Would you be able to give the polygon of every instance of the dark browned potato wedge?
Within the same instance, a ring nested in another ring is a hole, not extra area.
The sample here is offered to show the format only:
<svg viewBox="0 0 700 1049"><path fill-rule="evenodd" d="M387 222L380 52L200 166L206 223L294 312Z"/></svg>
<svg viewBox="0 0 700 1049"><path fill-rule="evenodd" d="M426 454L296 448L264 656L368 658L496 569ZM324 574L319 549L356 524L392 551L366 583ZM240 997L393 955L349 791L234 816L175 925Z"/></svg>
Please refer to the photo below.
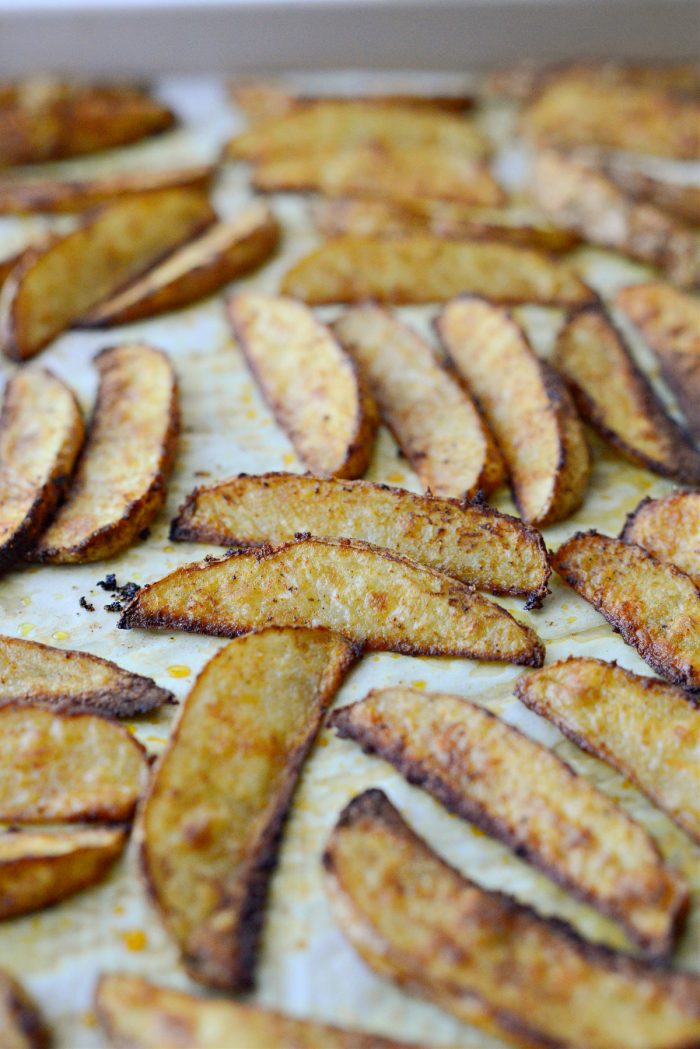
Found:
<svg viewBox="0 0 700 1049"><path fill-rule="evenodd" d="M329 102L344 105L351 109L359 107L364 111L368 104L384 106L404 106L413 109L433 109L453 113L460 113L472 108L475 100L473 95L464 93L413 93L408 91L400 93L373 92L359 96L343 95L310 95L291 90L279 83L260 81L235 81L228 87L232 101L245 112L250 120L256 122L280 116L301 109L323 106Z"/></svg>
<svg viewBox="0 0 700 1049"><path fill-rule="evenodd" d="M228 310L234 334L255 379L281 427L286 431L300 458L316 473L349 478L361 476L367 467L378 422L376 408L352 361L329 330L303 305L290 299L247 291L229 299Z"/></svg>
<svg viewBox="0 0 700 1049"><path fill-rule="evenodd" d="M672 215L681 222L695 226L700 225L700 186L681 183L654 176L622 162L613 157L605 163L604 168L607 175L624 191L636 200L647 202Z"/></svg>
<svg viewBox="0 0 700 1049"><path fill-rule="evenodd" d="M590 454L581 422L562 382L534 353L523 330L506 311L481 299L466 297L453 300L442 311L435 322L436 329L456 370L480 406L504 456L510 475L514 498L522 517L532 524L543 526L566 518L582 504L590 471Z"/></svg>
<svg viewBox="0 0 700 1049"><path fill-rule="evenodd" d="M536 634L495 604L455 580L410 560L359 541L306 538L292 543L184 567L142 589L123 614L119 627L168 628L232 637L265 626L323 626L373 650L389 650L416 655L449 655L538 666L543 662L544 648Z"/></svg>
<svg viewBox="0 0 700 1049"><path fill-rule="evenodd" d="M527 302L545 305L578 306L597 300L595 295L568 266L537 252L498 242L446 239L425 233L394 239L382 239L360 236L344 236L335 238L305 256L285 274L282 284L283 291L313 305L332 303L360 303L367 299L396 304L443 302L463 292L481 294L497 302L517 304Z"/></svg>
<svg viewBox="0 0 700 1049"><path fill-rule="evenodd" d="M700 590L700 490L673 492L666 496L655 500L645 498L628 517L620 537L623 541L641 546L659 560L671 562L692 579Z"/></svg>
<svg viewBox="0 0 700 1049"><path fill-rule="evenodd" d="M514 689L519 699L538 714L551 721L574 742L621 772L700 844L700 798L697 755L700 744L700 710L681 689L658 680L634 674L615 664L593 659L571 657L519 678Z"/></svg>
<svg viewBox="0 0 700 1049"><path fill-rule="evenodd" d="M57 831L25 831L0 833L0 920L6 919L40 910L100 881L123 850L126 839L125 830L118 828L64 829Z"/></svg>
<svg viewBox="0 0 700 1049"><path fill-rule="evenodd" d="M367 752L385 758L413 784L424 788L451 812L473 822L584 901L620 923L631 938L652 956L669 956L689 903L687 889L679 875L664 863L655 843L645 830L589 782L547 749L479 706L446 693L427 693L402 686L371 691L364 700L342 708L331 715L330 724L341 737L353 739Z"/></svg>
<svg viewBox="0 0 700 1049"><path fill-rule="evenodd" d="M700 594L690 578L670 563L659 561L640 547L592 531L574 535L552 555L552 566L563 580L601 613L652 668L669 681L691 690L700 690Z"/></svg>
<svg viewBox="0 0 700 1049"><path fill-rule="evenodd" d="M23 639L0 635L0 704L28 702L61 711L102 713L118 717L130 717L155 710L165 703L174 702L172 693L158 686L152 679L124 670L115 663L85 652L61 649Z"/></svg>
<svg viewBox="0 0 700 1049"><path fill-rule="evenodd" d="M562 922L545 918L506 895L482 888L450 867L411 830L381 790L370 790L352 800L341 814L323 855L327 887L335 917L353 946L373 969L436 1003L458 1017L528 1049L636 1049L692 1049L700 1037L700 978L673 972L582 939Z"/></svg>
<svg viewBox="0 0 700 1049"><path fill-rule="evenodd" d="M496 490L505 480L504 462L491 434L470 397L437 358L430 346L410 328L385 309L371 304L345 312L333 326L333 331L354 359L372 394L382 418L427 490L438 497L471 498L481 491L485 496Z"/></svg>
<svg viewBox="0 0 700 1049"><path fill-rule="evenodd" d="M206 227L215 217L206 194L199 190L169 189L124 197L87 214L80 226L72 232L45 242L42 246L28 249L3 285L0 295L0 339L7 357L20 361L34 356L57 335L154 263L164 254Z"/></svg>
<svg viewBox="0 0 700 1049"><path fill-rule="evenodd" d="M51 1036L36 1005L18 981L4 970L0 970L0 1031L2 1031L4 1049L49 1049L51 1042Z"/></svg>
<svg viewBox="0 0 700 1049"><path fill-rule="evenodd" d="M150 891L181 952L189 975L207 985L238 992L253 987L259 933L263 924L268 882L275 865L283 825L303 764L331 701L357 653L347 640L323 630L270 630L244 637L225 646L203 669L185 702L181 718L154 775L143 810L143 866Z"/></svg>
<svg viewBox="0 0 700 1049"><path fill-rule="evenodd" d="M151 522L165 500L167 480L173 466L179 429L178 383L169 360L163 352L141 343L127 343L101 351L94 359L100 378L97 399L86 443L65 502L52 522L29 553L29 560L52 563L81 563L103 559L129 546Z"/></svg>
<svg viewBox="0 0 700 1049"><path fill-rule="evenodd" d="M145 750L125 728L112 720L93 714L74 714L19 704L0 706L0 821L37 823L59 821L103 820L121 822L130 818L148 775Z"/></svg>
<svg viewBox="0 0 700 1049"><path fill-rule="evenodd" d="M0 569L5 568L21 557L37 538L52 516L65 492L84 439L84 428L81 413L73 393L65 384L50 372L42 369L25 369L9 379L5 389L2 411L0 415Z"/></svg>
<svg viewBox="0 0 700 1049"><path fill-rule="evenodd" d="M286 542L303 532L322 537L359 539L398 553L490 593L526 595L531 607L539 604L546 594L550 569L542 537L523 523L488 506L417 495L398 488L361 481L345 481L293 474L273 473L256 476L245 475L195 490L188 498L171 526L171 539L215 543L227 546L256 546Z"/></svg>

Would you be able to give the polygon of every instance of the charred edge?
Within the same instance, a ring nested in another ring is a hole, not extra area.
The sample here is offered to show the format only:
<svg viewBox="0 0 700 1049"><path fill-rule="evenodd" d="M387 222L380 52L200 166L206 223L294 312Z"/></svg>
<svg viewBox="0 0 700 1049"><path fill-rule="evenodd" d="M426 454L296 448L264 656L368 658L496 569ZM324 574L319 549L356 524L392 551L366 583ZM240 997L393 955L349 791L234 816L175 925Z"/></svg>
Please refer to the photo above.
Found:
<svg viewBox="0 0 700 1049"><path fill-rule="evenodd" d="M632 533L637 516L643 511L645 507L654 502L660 502L649 496L645 496L638 504L635 508L626 515L625 522L619 535L619 539L628 543L634 543L634 540L629 537Z"/></svg>

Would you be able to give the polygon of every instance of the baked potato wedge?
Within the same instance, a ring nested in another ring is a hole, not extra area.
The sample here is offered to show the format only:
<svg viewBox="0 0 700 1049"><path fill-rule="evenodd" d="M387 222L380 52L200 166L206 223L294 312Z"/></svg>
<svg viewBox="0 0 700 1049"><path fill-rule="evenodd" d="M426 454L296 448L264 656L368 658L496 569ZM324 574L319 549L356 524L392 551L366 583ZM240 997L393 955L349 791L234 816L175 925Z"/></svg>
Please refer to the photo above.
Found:
<svg viewBox="0 0 700 1049"><path fill-rule="evenodd" d="M623 541L641 546L659 560L671 562L689 577L700 590L700 490L673 492L659 499L644 498L628 517L620 536Z"/></svg>
<svg viewBox="0 0 700 1049"><path fill-rule="evenodd" d="M140 590L121 616L120 628L169 628L232 637L265 626L318 626L333 630L371 650L389 650L411 655L447 655L541 666L545 649L536 634L495 604L455 580L415 562L358 540L303 538L298 541L185 566Z"/></svg>
<svg viewBox="0 0 700 1049"><path fill-rule="evenodd" d="M74 232L47 240L41 246L27 249L3 285L0 295L0 338L5 355L20 362L34 356L54 338L127 282L149 268L164 254L208 226L216 218L206 194L197 189L167 189L124 197L88 213Z"/></svg>
<svg viewBox="0 0 700 1049"><path fill-rule="evenodd" d="M100 821L121 822L130 819L148 774L145 750L125 728L112 720L93 714L73 714L19 704L0 706L0 822L41 823L57 821Z"/></svg>
<svg viewBox="0 0 700 1049"><path fill-rule="evenodd" d="M100 351L94 359L99 375L98 395L85 446L66 498L53 521L28 554L29 560L57 564L90 562L106 558L129 546L151 522L165 500L167 480L173 465L179 429L178 386L172 366L164 353L143 343L127 343Z"/></svg>
<svg viewBox="0 0 700 1049"><path fill-rule="evenodd" d="M634 199L648 203L666 212L682 223L694 226L700 225L700 186L677 182L652 175L613 156L604 163L604 171L622 190Z"/></svg>
<svg viewBox="0 0 700 1049"><path fill-rule="evenodd" d="M351 109L359 107L364 111L368 104L384 106L404 106L413 109L435 109L451 113L460 113L472 108L475 100L473 95L459 92L452 93L374 92L357 96L336 94L311 95L293 90L288 86L269 81L238 80L229 84L230 99L244 112L252 123L280 116L297 110L326 105L329 101L344 105Z"/></svg>
<svg viewBox="0 0 700 1049"><path fill-rule="evenodd" d="M570 397L558 376L535 355L523 330L505 310L477 297L460 297L447 304L435 320L436 330L456 371L481 408L503 454L510 476L514 499L523 518L531 524L544 526L568 517L580 506L585 494L590 471L590 454L582 425Z"/></svg>
<svg viewBox="0 0 700 1049"><path fill-rule="evenodd" d="M83 420L73 392L58 378L47 370L30 368L19 372L7 381L0 420L0 569L4 569L20 558L37 538L52 517L68 486L73 468L84 440Z"/></svg>
<svg viewBox="0 0 700 1049"><path fill-rule="evenodd" d="M552 555L552 566L564 582L598 610L653 669L666 679L689 690L700 690L700 593L690 578L670 563L659 561L640 547L592 531L574 535Z"/></svg>
<svg viewBox="0 0 700 1049"><path fill-rule="evenodd" d="M51 1036L35 1003L16 979L4 970L0 970L0 1027L6 1049L50 1049Z"/></svg>
<svg viewBox="0 0 700 1049"><path fill-rule="evenodd" d="M645 829L556 755L477 704L446 693L427 693L400 685L370 692L365 699L333 712L329 724L341 737L355 740L366 752L387 759L409 782L426 790L451 812L476 824L578 897L620 923L632 940L652 956L669 956L688 905L688 891L680 876L664 863L656 845Z"/></svg>
<svg viewBox="0 0 700 1049"><path fill-rule="evenodd" d="M366 481L346 481L293 474L272 473L256 476L244 475L193 491L171 525L171 539L214 543L225 546L258 546L283 543L304 532L318 537L359 539L398 553L490 593L526 595L530 608L539 604L546 595L550 570L542 536L518 520L487 506L417 495L408 491Z"/></svg>
<svg viewBox="0 0 700 1049"><path fill-rule="evenodd" d="M609 86L630 84L668 90L690 96L700 94L700 74L695 62L657 62L583 61L547 63L526 59L498 69L488 75L486 82L486 92L516 101L529 101L538 95L543 88L555 82L573 78L584 89L586 82L604 84Z"/></svg>
<svg viewBox="0 0 700 1049"><path fill-rule="evenodd" d="M154 775L142 814L142 861L149 889L181 953L186 968L191 977L209 986L239 991L253 987L258 938L263 924L268 882L275 865L283 825L303 764L334 695L357 653L349 641L323 630L270 630L247 635L225 646L203 669L185 702L181 718Z"/></svg>
<svg viewBox="0 0 700 1049"><path fill-rule="evenodd" d="M376 408L353 362L327 328L303 305L291 299L246 291L233 297L228 302L228 311L235 338L260 389L280 425L287 433L298 455L314 473L350 478L361 476L367 467L378 422Z"/></svg>
<svg viewBox="0 0 700 1049"><path fill-rule="evenodd" d="M438 360L432 348L410 328L385 309L371 304L346 311L333 325L333 332L355 361L378 407L381 417L428 492L437 496L469 499L480 492L488 496L505 481L505 468L502 456L476 406L457 381Z"/></svg>
<svg viewBox="0 0 700 1049"><path fill-rule="evenodd" d="M650 383L638 367L619 333L601 308L580 310L569 317L558 336L552 362L569 386L581 416L624 458L655 473L688 483L700 483L700 454L689 442L680 426L668 415Z"/></svg>
<svg viewBox="0 0 700 1049"><path fill-rule="evenodd" d="M700 710L681 689L656 679L638 675L614 664L595 659L570 657L531 674L523 675L516 683L515 694L531 710L552 722L575 743L622 773L700 844L700 794L698 787L697 749L700 744Z"/></svg>

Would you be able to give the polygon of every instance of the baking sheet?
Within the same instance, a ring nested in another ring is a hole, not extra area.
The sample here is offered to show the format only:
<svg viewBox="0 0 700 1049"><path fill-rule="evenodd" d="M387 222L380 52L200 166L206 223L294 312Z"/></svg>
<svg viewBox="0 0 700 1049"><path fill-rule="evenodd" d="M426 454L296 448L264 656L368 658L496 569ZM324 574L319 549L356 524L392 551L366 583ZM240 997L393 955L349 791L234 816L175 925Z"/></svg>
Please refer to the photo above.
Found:
<svg viewBox="0 0 700 1049"><path fill-rule="evenodd" d="M9 574L0 583L0 620L3 633L96 653L151 677L183 698L201 667L222 646L222 640L191 635L116 630L117 615L103 610L112 598L95 585L106 572L115 572L119 581L147 582L215 548L169 542L167 525L191 487L241 472L304 469L259 396L228 329L220 297L177 313L103 333L82 331L61 336L38 360L72 384L86 413L94 401L95 377L89 361L97 350L127 338L145 339L169 352L181 381L183 432L167 503L146 542L107 562L83 566L31 566ZM588 937L623 945L619 930L470 825L450 815L423 792L407 785L388 765L324 730L306 767L287 828L269 899L254 1000L289 1012L438 1046L489 1047L501 1044L402 992L360 963L333 923L323 893L319 856L338 813L352 796L370 786L382 786L419 833L456 867L485 886L502 889L546 913L566 917ZM101 971L132 971L172 986L195 990L178 966L177 953L144 895L133 844L104 883L44 912L0 925L0 964L20 976L43 1007L60 1049L95 1049L104 1045L90 1007L94 981ZM511 695L519 667L457 660L372 654L353 670L336 699L339 705L361 698L369 688L400 682L470 696L547 745L600 786L650 830L667 858L687 876L694 894L689 923L675 960L682 967L700 970L700 849L621 777L565 740L553 726L526 710ZM222 80L182 79L161 82L160 93L182 113L186 126L169 136L104 157L62 163L59 169L75 174L129 167L174 165L213 158L227 135L244 122L229 104ZM652 672L591 607L552 578L552 593L541 610L527 613L518 599L498 601L536 629L546 643L548 662L572 654L614 659L636 672ZM551 548L578 529L593 527L614 535L642 496L664 494L674 486L619 460L594 439L596 460L589 493L579 514L543 533ZM287 265L316 243L302 199L278 197L273 202L286 230L281 255L243 285L274 292ZM602 252L585 250L578 257L588 278L603 293L646 275L645 269ZM420 491L417 480L386 431L380 432L368 477ZM559 311L530 307L519 310L539 351L546 356L561 318ZM216 203L223 214L233 213L247 197L245 168L229 166L216 189ZM161 751L176 712L169 708L130 726L153 755ZM0 256L9 253L46 219L0 219ZM498 169L512 185L522 176L524 158L520 150L504 150ZM512 128L512 113L500 104L484 115L487 126L500 137ZM428 335L433 308L405 308L399 313ZM651 358L634 342L642 364L656 376ZM93 614L78 607L81 595L96 606ZM512 513L511 500L503 493L496 505ZM3 359L0 369L6 378L15 368Z"/></svg>

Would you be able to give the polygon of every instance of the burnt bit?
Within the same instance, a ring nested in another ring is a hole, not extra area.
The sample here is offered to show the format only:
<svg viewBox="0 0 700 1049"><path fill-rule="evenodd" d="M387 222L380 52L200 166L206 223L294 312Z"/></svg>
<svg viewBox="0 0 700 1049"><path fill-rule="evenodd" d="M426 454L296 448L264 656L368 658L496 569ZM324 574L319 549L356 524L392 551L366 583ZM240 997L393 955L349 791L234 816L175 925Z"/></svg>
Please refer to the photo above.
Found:
<svg viewBox="0 0 700 1049"><path fill-rule="evenodd" d="M132 581L128 581L123 584L119 584L114 573L108 573L103 580L98 581L96 585L101 588L106 592L115 594L115 600L104 606L104 609L109 612L121 613L126 605L132 600L141 588L140 585Z"/></svg>
<svg viewBox="0 0 700 1049"><path fill-rule="evenodd" d="M88 601L85 596L80 596L79 603L80 607L89 612L95 612L95 605Z"/></svg>

